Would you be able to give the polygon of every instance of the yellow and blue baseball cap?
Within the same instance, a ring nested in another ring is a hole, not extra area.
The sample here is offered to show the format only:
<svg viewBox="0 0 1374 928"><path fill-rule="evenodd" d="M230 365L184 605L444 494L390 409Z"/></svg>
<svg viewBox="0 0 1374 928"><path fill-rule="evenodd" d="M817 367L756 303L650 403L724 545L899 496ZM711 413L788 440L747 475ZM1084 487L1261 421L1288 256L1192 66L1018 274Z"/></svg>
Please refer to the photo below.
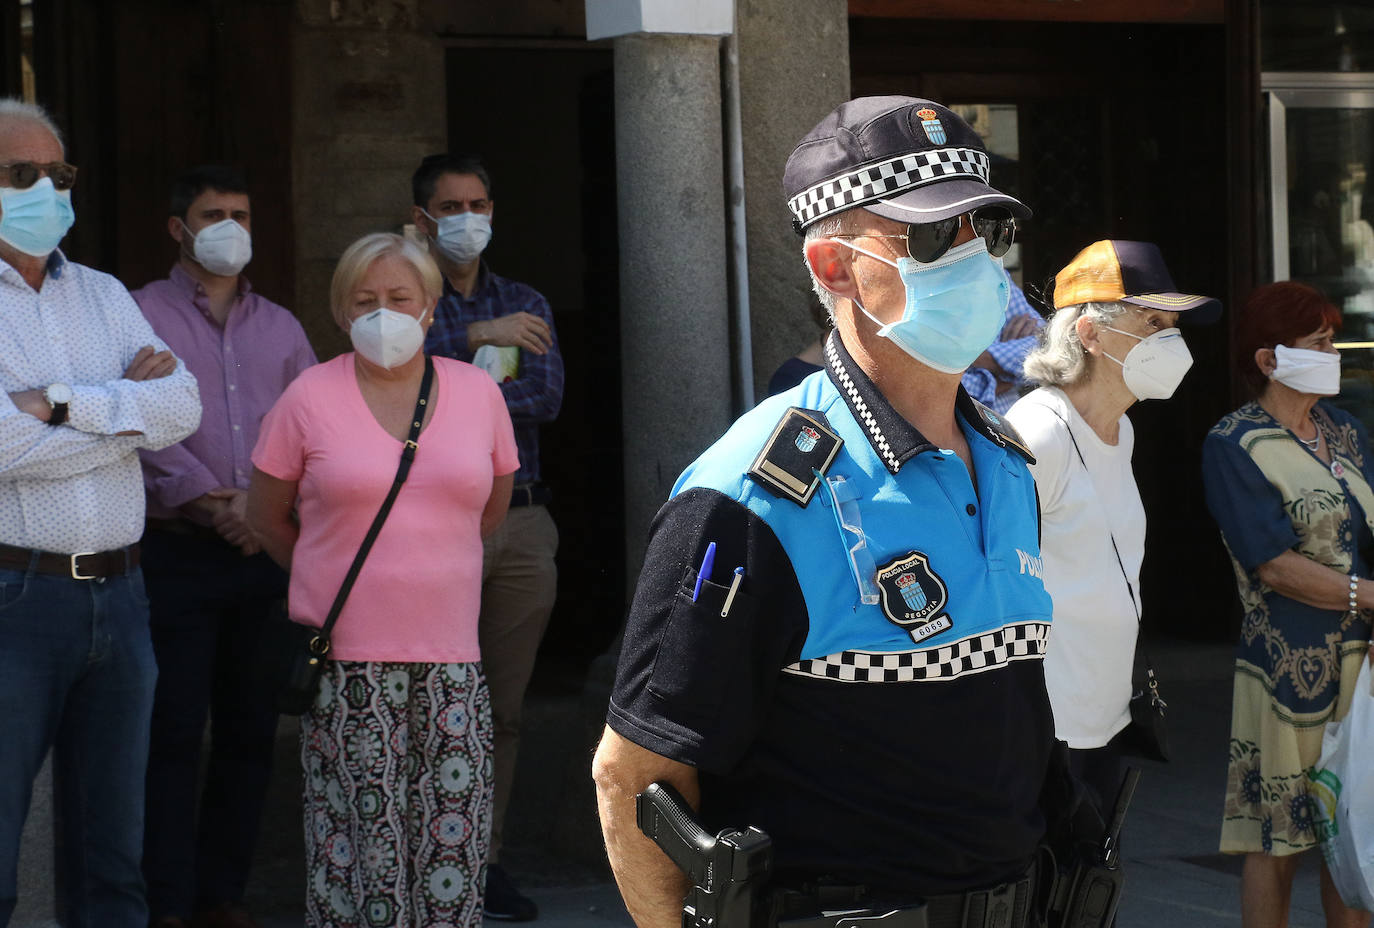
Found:
<svg viewBox="0 0 1374 928"><path fill-rule="evenodd" d="M1178 292L1158 246L1148 242L1117 240L1101 240L1085 248L1063 269L1056 275L1053 302L1056 309L1088 302L1124 302L1139 306L1181 313L1179 322L1203 324L1214 322L1220 315L1223 306L1216 298Z"/></svg>

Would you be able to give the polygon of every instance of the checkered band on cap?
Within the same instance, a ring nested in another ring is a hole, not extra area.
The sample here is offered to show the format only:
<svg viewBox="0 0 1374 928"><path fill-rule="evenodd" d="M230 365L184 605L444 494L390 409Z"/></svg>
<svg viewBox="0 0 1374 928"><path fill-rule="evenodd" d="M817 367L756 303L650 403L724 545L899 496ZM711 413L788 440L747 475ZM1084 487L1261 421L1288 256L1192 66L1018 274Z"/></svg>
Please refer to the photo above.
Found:
<svg viewBox="0 0 1374 928"><path fill-rule="evenodd" d="M922 681L949 680L1002 667L1013 661L1044 658L1050 625L1040 622L1027 622L1009 625L993 631L936 647L900 652L844 651L819 658L802 660L783 668L785 673L822 678L839 682L870 683L900 683Z"/></svg>
<svg viewBox="0 0 1374 928"><path fill-rule="evenodd" d="M814 186L791 198L788 205L798 222L803 226L826 216L872 200L888 197L933 182L961 176L975 178L986 184L989 178L990 160L985 152L967 148L949 148L908 154L864 167Z"/></svg>

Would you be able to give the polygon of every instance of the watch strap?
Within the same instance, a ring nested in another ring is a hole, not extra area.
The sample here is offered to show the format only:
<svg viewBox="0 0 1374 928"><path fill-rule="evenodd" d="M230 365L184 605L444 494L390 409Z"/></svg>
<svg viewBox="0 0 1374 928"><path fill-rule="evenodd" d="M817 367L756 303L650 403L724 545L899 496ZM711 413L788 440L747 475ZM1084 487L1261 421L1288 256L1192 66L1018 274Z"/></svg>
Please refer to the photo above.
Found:
<svg viewBox="0 0 1374 928"><path fill-rule="evenodd" d="M48 420L48 424L54 426L62 425L67 421L69 414L69 403L65 402L58 403L51 400L48 393L48 388L45 388L42 394L45 401L49 404L51 412Z"/></svg>

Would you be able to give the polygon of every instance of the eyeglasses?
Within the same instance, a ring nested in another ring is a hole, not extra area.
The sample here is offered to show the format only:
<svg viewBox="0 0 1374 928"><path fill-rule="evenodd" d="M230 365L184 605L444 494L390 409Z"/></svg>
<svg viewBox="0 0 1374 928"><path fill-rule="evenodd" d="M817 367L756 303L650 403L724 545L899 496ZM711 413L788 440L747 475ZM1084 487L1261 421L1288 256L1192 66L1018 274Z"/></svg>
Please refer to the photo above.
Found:
<svg viewBox="0 0 1374 928"><path fill-rule="evenodd" d="M1009 210L1001 207L986 207L972 212L931 223L914 223L909 225L906 232L901 234L854 233L833 237L848 237L859 235L876 238L897 238L906 240L908 254L919 263L929 263L937 260L951 248L967 215L970 220L975 234L984 239L990 256L999 257L1004 256L1014 242L1016 227L1015 220Z"/></svg>
<svg viewBox="0 0 1374 928"><path fill-rule="evenodd" d="M78 168L64 162L55 162L44 164L20 161L0 165L0 169L7 174L10 188L26 189L34 185L42 175L50 178L55 189L60 190L69 190L74 184Z"/></svg>

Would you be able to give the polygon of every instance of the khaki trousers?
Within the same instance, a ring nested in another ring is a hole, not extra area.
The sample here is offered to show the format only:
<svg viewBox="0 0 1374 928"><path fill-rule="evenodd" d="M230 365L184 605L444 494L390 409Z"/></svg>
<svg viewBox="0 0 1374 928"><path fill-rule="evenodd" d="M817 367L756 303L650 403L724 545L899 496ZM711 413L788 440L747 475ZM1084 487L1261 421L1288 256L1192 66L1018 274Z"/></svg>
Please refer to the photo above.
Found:
<svg viewBox="0 0 1374 928"><path fill-rule="evenodd" d="M492 833L488 862L496 863L501 847L506 810L515 773L523 699L556 597L557 573L554 558L558 544L558 530L544 505L512 507L502 525L485 541L479 631L482 664L490 691L493 721L495 781Z"/></svg>

